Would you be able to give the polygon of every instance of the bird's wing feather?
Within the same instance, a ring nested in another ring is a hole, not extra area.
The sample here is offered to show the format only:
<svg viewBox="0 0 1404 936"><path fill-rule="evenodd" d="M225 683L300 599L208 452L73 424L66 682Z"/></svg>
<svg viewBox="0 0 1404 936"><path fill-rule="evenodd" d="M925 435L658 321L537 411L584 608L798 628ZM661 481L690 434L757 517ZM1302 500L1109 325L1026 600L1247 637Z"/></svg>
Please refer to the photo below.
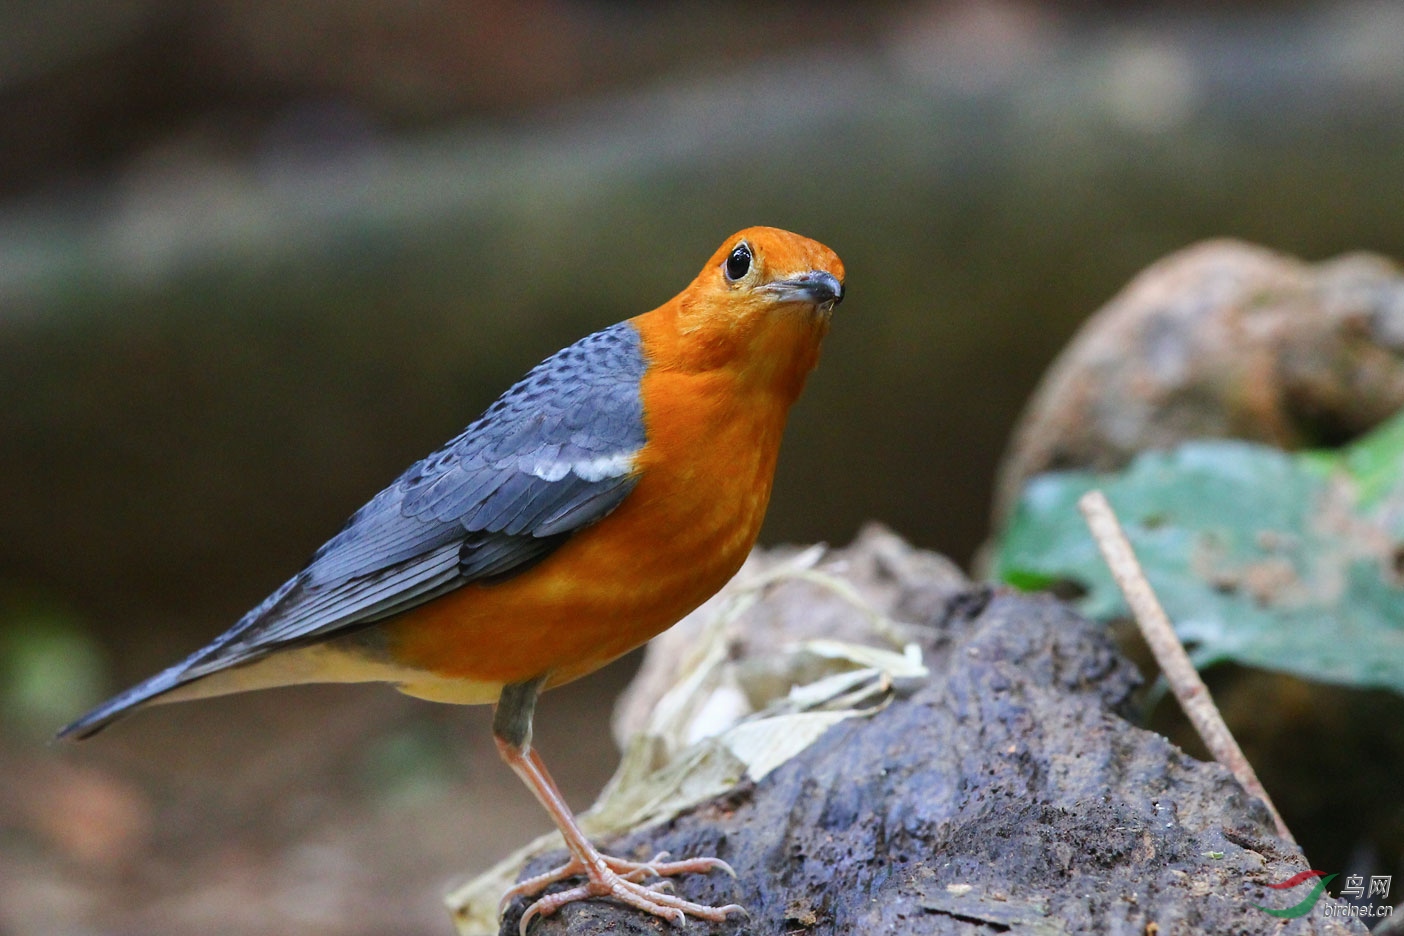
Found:
<svg viewBox="0 0 1404 936"><path fill-rule="evenodd" d="M344 528L316 552L308 565L217 639L178 664L112 698L61 730L60 736L87 737L134 708L204 676L257 659L279 649L321 639L403 612L470 582L491 582L515 575L543 560L570 535L610 514L635 487L634 459L646 441L640 383L647 365L636 328L622 323L587 337L540 363L449 444L416 464L352 516Z"/></svg>
<svg viewBox="0 0 1404 936"><path fill-rule="evenodd" d="M537 563L572 533L608 515L633 490L633 459L646 442L639 383L646 365L637 331L627 322L587 337L540 363L454 440L416 464L357 512L340 532L317 551L308 566L220 638L188 661L186 676L191 679L252 659L280 646L322 637L399 613L469 582L501 579Z"/></svg>

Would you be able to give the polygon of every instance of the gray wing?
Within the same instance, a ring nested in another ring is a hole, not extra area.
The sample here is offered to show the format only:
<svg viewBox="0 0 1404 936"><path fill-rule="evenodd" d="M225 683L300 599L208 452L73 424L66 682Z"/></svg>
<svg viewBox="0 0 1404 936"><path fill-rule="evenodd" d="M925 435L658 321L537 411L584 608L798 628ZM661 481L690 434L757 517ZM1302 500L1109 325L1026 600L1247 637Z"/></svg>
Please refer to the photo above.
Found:
<svg viewBox="0 0 1404 936"><path fill-rule="evenodd" d="M542 560L572 533L603 518L622 502L634 486L633 460L646 441L639 387L646 365L637 330L626 321L589 336L541 362L446 446L414 465L352 516L344 528L315 553L309 564L219 638L183 662L120 695L64 729L60 735L93 733L128 709L196 678L258 658L278 648L324 637L389 617L471 582L502 580Z"/></svg>

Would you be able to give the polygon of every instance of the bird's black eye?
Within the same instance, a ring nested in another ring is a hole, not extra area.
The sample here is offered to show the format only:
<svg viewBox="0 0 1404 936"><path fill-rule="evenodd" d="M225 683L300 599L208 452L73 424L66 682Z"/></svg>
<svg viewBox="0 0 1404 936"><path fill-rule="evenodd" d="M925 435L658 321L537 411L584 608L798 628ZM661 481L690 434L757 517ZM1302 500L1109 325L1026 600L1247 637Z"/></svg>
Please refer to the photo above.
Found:
<svg viewBox="0 0 1404 936"><path fill-rule="evenodd" d="M745 276L750 271L752 260L752 254L748 245L743 241L735 247L726 260L724 267L724 272L728 281L734 282Z"/></svg>

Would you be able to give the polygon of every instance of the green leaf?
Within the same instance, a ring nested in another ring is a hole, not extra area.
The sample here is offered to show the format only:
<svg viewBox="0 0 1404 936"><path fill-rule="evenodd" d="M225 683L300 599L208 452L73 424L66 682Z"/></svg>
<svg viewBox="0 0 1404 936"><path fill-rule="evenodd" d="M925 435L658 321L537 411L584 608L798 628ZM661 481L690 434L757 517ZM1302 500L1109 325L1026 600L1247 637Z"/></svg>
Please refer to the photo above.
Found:
<svg viewBox="0 0 1404 936"><path fill-rule="evenodd" d="M994 578L1015 587L1069 580L1087 589L1081 610L1102 620L1126 615L1126 608L1075 504L1080 495L1100 486L1114 507L1151 582L1198 666L1228 660L1323 681L1404 691L1404 445L1404 413L1350 446L1335 452L1288 453L1258 445L1232 441L1192 442L1171 451L1140 454L1121 474L1057 473L1038 477L1027 486L996 556Z"/></svg>

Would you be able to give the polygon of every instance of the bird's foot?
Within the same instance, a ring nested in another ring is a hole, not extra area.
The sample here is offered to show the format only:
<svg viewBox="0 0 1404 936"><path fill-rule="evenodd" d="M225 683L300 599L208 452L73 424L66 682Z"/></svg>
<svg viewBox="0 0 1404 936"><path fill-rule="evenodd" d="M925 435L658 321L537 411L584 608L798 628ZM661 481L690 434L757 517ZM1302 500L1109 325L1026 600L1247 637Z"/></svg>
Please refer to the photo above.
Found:
<svg viewBox="0 0 1404 936"><path fill-rule="evenodd" d="M684 924L688 915L711 921L722 921L731 912L746 913L738 903L715 907L690 902L671 894L672 884L666 877L690 873L705 873L718 868L735 877L733 869L721 859L702 857L668 862L666 851L645 862L636 861L599 854L599 863L593 866L575 857L560 867L520 882L505 893L499 907L500 912L515 898L536 895L550 885L574 876L586 876L586 881L581 885L541 897L527 908L521 919L519 932L524 936L532 920L539 916L548 916L570 903L595 897L610 897L625 904L668 920L676 925ZM661 878L650 884L643 884L650 878Z"/></svg>

